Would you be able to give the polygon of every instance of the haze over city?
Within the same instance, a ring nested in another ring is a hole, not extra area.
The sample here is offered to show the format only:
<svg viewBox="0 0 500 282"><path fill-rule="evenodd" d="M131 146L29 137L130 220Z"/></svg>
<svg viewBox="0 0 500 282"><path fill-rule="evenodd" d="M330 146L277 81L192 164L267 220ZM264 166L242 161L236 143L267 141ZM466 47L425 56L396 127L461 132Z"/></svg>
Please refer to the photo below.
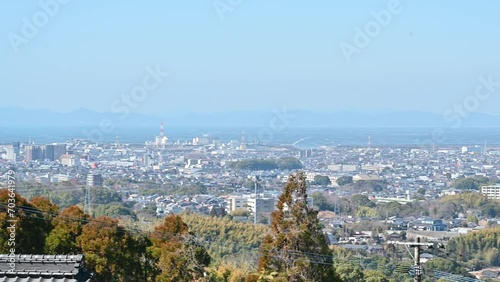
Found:
<svg viewBox="0 0 500 282"><path fill-rule="evenodd" d="M478 1L448 0L296 1L292 0L116 1L37 0L0 2L0 120L0 281L132 282L141 281L214 282L500 282L500 58L500 2L492 0Z"/></svg>

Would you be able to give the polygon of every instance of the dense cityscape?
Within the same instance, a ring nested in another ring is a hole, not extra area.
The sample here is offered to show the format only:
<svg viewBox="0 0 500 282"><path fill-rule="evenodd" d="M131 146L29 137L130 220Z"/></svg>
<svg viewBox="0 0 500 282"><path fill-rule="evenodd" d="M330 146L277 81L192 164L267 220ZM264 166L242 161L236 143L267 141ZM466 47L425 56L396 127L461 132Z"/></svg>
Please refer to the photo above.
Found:
<svg viewBox="0 0 500 282"><path fill-rule="evenodd" d="M352 253L388 256L387 246L404 245L419 239L425 248L436 243L448 244L449 240L499 224L500 208L497 202L500 198L500 147L483 145L438 147L400 146L372 146L369 136L366 146L346 146L327 144L308 148L300 147L301 140L291 145L275 145L247 142L244 129L240 140L221 141L215 136L194 136L191 142L170 142L161 123L159 134L141 144L111 143L97 143L84 139L72 139L65 143L39 144L16 142L0 145L1 170L5 172L15 166L17 184L16 192L28 199L39 196L47 197L61 208L76 205L93 217L110 216L147 232L161 219L170 215L198 215L209 218L215 216L246 224L269 226L284 186L295 172L302 171L308 186L307 204L319 212L318 217L329 246L341 248ZM495 267L500 260L497 249L496 259L475 263L468 271L478 278L495 278L500 271ZM425 263L445 256L425 249L420 256L420 262ZM475 197L482 202L477 206L463 203L467 197ZM440 272L443 277L457 271L455 266ZM415 268L408 265L406 272L408 277ZM411 258L402 256L399 260L408 263ZM206 240L205 234L193 234ZM6 176L1 186L8 186ZM465 267L460 274L468 274Z"/></svg>
<svg viewBox="0 0 500 282"><path fill-rule="evenodd" d="M499 0L449 1L376 0L366 1L255 1L233 0L186 1L103 1L39 0L35 1L0 1L0 189L0 282L491 282L500 281L500 74Z"/></svg>

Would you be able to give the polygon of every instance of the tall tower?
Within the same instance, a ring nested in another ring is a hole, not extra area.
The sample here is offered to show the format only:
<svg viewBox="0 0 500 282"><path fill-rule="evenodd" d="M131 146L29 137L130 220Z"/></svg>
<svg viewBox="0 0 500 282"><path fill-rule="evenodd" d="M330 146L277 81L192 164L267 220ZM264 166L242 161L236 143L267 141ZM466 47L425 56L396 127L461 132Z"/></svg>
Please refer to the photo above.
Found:
<svg viewBox="0 0 500 282"><path fill-rule="evenodd" d="M156 136L155 137L155 145L158 149L162 144L162 140L164 136L164 129L163 120L160 125L160 135Z"/></svg>
<svg viewBox="0 0 500 282"><path fill-rule="evenodd" d="M371 135L369 135L368 138L368 143L367 146L368 144L368 149L372 148L371 147Z"/></svg>
<svg viewBox="0 0 500 282"><path fill-rule="evenodd" d="M246 150L245 134L245 130L243 128L242 133L242 138L240 146L240 150Z"/></svg>
<svg viewBox="0 0 500 282"><path fill-rule="evenodd" d="M115 141L115 147L118 148L119 146L120 145L118 132L116 132Z"/></svg>
<svg viewBox="0 0 500 282"><path fill-rule="evenodd" d="M36 145L27 145L29 146L25 146L25 154L26 154L25 158L26 162L28 162L38 160L42 160L43 158L43 152L41 147Z"/></svg>

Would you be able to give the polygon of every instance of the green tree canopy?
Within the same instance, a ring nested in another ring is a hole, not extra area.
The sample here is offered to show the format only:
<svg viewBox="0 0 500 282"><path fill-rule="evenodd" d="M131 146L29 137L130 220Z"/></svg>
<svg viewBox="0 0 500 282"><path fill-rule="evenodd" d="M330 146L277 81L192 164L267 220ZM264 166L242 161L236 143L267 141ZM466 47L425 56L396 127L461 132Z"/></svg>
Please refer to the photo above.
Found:
<svg viewBox="0 0 500 282"><path fill-rule="evenodd" d="M342 262L344 263L339 263L335 265L336 267L336 271L340 277L343 282L357 282L364 281L364 274L360 266L350 262Z"/></svg>
<svg viewBox="0 0 500 282"><path fill-rule="evenodd" d="M341 186L353 183L353 177L351 176L342 176L338 178L337 177L336 183L340 186Z"/></svg>
<svg viewBox="0 0 500 282"><path fill-rule="evenodd" d="M229 164L229 167L237 169L250 170L272 170L277 169L288 170L292 170L299 169L303 167L301 162L297 158L291 157L283 157L276 160L270 159L250 159L233 162Z"/></svg>
<svg viewBox="0 0 500 282"><path fill-rule="evenodd" d="M320 211L328 210L329 211L333 211L335 210L335 206L327 200L327 199L322 193L318 192L314 192L311 196L313 199L314 205L318 207Z"/></svg>
<svg viewBox="0 0 500 282"><path fill-rule="evenodd" d="M384 273L378 270L366 270L364 273L364 281L367 282L389 282L389 281L384 274Z"/></svg>
<svg viewBox="0 0 500 282"><path fill-rule="evenodd" d="M294 170L303 168L303 166L299 159L298 159L294 157L283 157L277 160L277 164L279 169L288 170Z"/></svg>
<svg viewBox="0 0 500 282"><path fill-rule="evenodd" d="M372 201L365 195L356 194L351 197L351 201L355 207L368 207L373 208L377 205Z"/></svg>
<svg viewBox="0 0 500 282"><path fill-rule="evenodd" d="M71 206L61 211L52 221L54 228L46 238L45 241L45 252L49 254L63 254L80 253L81 251L77 243L77 237L81 235L83 226L92 219L90 216L85 214L78 206Z"/></svg>
<svg viewBox="0 0 500 282"><path fill-rule="evenodd" d="M329 177L327 176L320 175L316 175L314 178L313 184L323 186L327 186L331 184L331 181Z"/></svg>
<svg viewBox="0 0 500 282"><path fill-rule="evenodd" d="M0 189L0 251L8 254L13 246L9 244L11 223L7 220L16 220L13 228L15 231L15 249L17 253L33 253L38 254L43 253L45 241L45 237L50 231L52 227L49 223L51 210L58 208L49 203L43 198L37 198L34 203L30 203L23 197L6 189ZM48 211L40 210L33 204L37 204ZM10 208L8 203L12 203Z"/></svg>
<svg viewBox="0 0 500 282"><path fill-rule="evenodd" d="M114 202L122 202L122 199L120 194L114 190L102 187L94 187L90 189L90 195L92 203L99 204L108 204Z"/></svg>
<svg viewBox="0 0 500 282"><path fill-rule="evenodd" d="M477 176L473 177L463 178L457 180L453 185L455 188L463 190L479 190L480 186L486 184L490 181L489 178L481 176Z"/></svg>
<svg viewBox="0 0 500 282"><path fill-rule="evenodd" d="M317 211L309 207L307 203L307 193L306 178L303 172L291 175L277 203L277 210L273 212L272 216L271 231L266 236L261 247L261 255L259 259L259 268L266 272L277 272L286 275L290 281L340 281L340 278L336 275L334 267L329 265L317 264L307 254L313 254L329 256L330 252L317 217Z"/></svg>
<svg viewBox="0 0 500 282"><path fill-rule="evenodd" d="M119 203L114 202L116 203L114 203L99 205L93 210L95 214L96 217L102 216L117 217L129 217L135 220L137 219L136 215L133 211L132 209L126 207L120 203Z"/></svg>

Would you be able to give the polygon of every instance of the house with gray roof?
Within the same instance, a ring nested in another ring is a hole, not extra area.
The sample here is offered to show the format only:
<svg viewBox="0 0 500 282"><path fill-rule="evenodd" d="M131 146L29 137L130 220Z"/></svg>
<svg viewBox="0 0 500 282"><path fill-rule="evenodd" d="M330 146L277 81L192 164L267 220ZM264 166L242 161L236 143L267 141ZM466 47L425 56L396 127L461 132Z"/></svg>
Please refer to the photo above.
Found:
<svg viewBox="0 0 500 282"><path fill-rule="evenodd" d="M95 282L95 275L85 269L84 260L84 255L48 255L16 254L15 256L4 254L0 254L0 281L7 282L83 282Z"/></svg>

